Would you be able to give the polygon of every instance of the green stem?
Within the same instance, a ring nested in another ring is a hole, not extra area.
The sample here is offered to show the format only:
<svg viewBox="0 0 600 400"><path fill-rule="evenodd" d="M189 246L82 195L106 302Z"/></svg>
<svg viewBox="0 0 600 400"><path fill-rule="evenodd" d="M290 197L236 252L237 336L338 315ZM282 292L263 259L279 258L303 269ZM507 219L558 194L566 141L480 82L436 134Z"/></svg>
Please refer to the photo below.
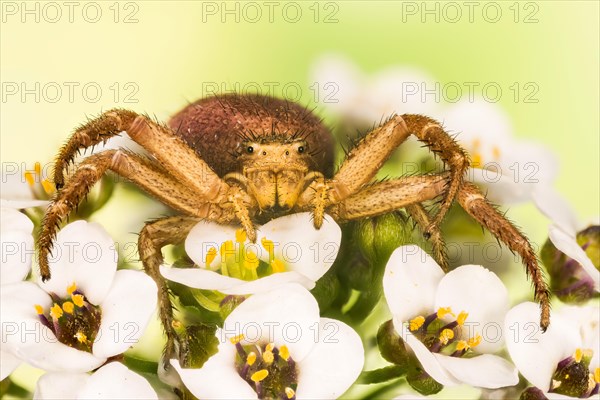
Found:
<svg viewBox="0 0 600 400"><path fill-rule="evenodd" d="M391 365L386 367L374 370L368 371L363 371L360 376L358 380L358 384L373 384L387 382L401 377L406 374L406 369L404 366L396 365Z"/></svg>
<svg viewBox="0 0 600 400"><path fill-rule="evenodd" d="M123 356L123 363L130 369L137 372L156 374L158 370L158 363L151 361L141 359L125 354Z"/></svg>

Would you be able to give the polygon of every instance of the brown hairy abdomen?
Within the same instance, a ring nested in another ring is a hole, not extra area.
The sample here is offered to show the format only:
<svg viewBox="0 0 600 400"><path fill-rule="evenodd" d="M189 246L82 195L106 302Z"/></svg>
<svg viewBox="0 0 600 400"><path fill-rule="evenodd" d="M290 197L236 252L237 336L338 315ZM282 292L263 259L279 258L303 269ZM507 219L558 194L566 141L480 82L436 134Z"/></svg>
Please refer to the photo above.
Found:
<svg viewBox="0 0 600 400"><path fill-rule="evenodd" d="M169 122L169 126L191 146L211 167L220 177L232 171L241 171L241 166L236 160L235 154L236 150L245 137L269 137L274 135L291 136L295 135L306 140L315 164L314 169L321 172L327 177L331 177L333 172L333 139L331 133L316 115L307 109L295 103L267 96L227 94L201 99L189 105L174 116Z"/></svg>

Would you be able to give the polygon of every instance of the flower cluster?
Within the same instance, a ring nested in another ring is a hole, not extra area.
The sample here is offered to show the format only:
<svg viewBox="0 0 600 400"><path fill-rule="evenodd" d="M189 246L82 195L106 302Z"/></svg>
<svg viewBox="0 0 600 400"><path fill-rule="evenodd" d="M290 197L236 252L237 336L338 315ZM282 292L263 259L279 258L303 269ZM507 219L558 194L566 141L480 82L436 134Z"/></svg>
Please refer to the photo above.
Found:
<svg viewBox="0 0 600 400"><path fill-rule="evenodd" d="M97 398L132 399L305 399L376 398L419 399L432 395L460 397L541 399L600 398L600 309L597 302L600 286L600 224L582 225L552 186L556 171L554 158L542 146L513 139L509 119L499 107L478 101L452 105L428 104L399 96L407 85L431 82L431 78L415 69L394 68L369 78L345 59L323 59L313 69L316 81L338 82L342 101L332 105L331 112L344 118L346 125L363 128L394 112L423 113L441 118L447 127L464 130L457 139L472 155L468 179L489 189L489 198L506 203L532 202L553 222L540 254L556 298L550 326L545 333L539 328L539 307L536 303L513 301L503 276L494 274L494 263L441 266L419 244L408 215L400 211L341 226L327 214L320 229L315 229L311 213L293 213L256 226L256 242L251 242L241 227L201 221L180 235L184 242L157 251L155 270L144 260L145 271L137 270L132 262L124 263L117 244L100 223L85 221L110 199L113 185L107 183L108 194L92 198L75 219L58 232L49 262L52 276L47 282L37 277L33 254L36 226L55 189L37 165L19 181L4 186L1 207L0 324L1 328L0 369L2 394L41 399ZM535 182L524 178L528 161L540 169ZM24 384L19 371L40 377ZM462 235L462 225L449 227L450 234ZM164 336L152 330L161 320Z"/></svg>

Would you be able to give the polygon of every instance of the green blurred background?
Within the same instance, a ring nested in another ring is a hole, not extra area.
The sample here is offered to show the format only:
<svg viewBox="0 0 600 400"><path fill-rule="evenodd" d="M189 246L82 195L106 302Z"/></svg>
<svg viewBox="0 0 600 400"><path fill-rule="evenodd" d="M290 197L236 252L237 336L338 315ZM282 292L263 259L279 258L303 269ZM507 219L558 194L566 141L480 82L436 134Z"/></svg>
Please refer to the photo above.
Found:
<svg viewBox="0 0 600 400"><path fill-rule="evenodd" d="M280 83L274 94L281 94L281 87L288 82L301 88L301 103L315 105L308 71L318 57L332 53L343 55L369 74L394 65L417 67L441 82L497 82L504 91L498 104L510 114L517 137L540 141L557 154L561 164L556 188L572 203L583 221L599 213L599 1L476 2L471 17L466 2L337 1L321 2L252 2L136 1L76 2L72 9L63 3L2 1L1 37L1 162L26 163L24 168L33 168L34 161L49 162L73 128L92 115L116 106L148 113L164 120L201 95L207 83L230 88L255 82L264 89L269 82ZM130 196L102 211L99 217L115 237L133 241L144 219L161 210ZM547 221L528 204L511 208L511 214L538 244L545 240ZM524 103L524 91L516 100L509 88L514 83L534 82L538 86L537 103ZM336 122L319 107L317 111L332 125ZM135 215L141 204L145 204L144 217ZM255 22L257 9L263 15ZM457 8L462 14L455 23Z"/></svg>

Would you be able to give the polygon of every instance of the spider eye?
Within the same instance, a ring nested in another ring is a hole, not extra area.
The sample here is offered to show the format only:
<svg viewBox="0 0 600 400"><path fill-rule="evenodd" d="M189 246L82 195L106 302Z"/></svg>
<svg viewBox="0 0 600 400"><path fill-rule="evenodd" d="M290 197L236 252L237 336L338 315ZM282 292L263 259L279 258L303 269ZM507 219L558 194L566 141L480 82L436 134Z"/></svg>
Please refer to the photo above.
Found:
<svg viewBox="0 0 600 400"><path fill-rule="evenodd" d="M299 146L297 150L299 154L300 154L304 153L305 149L305 147L303 146Z"/></svg>
<svg viewBox="0 0 600 400"><path fill-rule="evenodd" d="M249 152L249 154L253 153L254 150L252 146L248 146L246 150L248 154Z"/></svg>

